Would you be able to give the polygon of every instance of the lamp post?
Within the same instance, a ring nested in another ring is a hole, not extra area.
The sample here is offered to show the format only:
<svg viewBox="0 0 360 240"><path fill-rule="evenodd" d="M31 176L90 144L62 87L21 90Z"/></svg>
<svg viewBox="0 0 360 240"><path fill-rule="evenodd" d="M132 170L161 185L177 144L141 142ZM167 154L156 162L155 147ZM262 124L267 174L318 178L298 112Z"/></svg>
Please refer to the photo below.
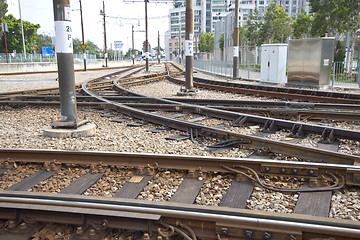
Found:
<svg viewBox="0 0 360 240"><path fill-rule="evenodd" d="M23 25L21 11L21 4L20 0L18 0L19 8L19 12L21 23L22 39L23 47L24 59L26 59L26 51L25 47L24 34Z"/></svg>
<svg viewBox="0 0 360 240"><path fill-rule="evenodd" d="M84 71L88 70L87 69L86 62L86 49L85 51L86 47L84 34L83 21L82 7L82 3L81 0L79 0L80 6L81 23L82 33L82 40L83 44L82 46L83 50L84 66Z"/></svg>

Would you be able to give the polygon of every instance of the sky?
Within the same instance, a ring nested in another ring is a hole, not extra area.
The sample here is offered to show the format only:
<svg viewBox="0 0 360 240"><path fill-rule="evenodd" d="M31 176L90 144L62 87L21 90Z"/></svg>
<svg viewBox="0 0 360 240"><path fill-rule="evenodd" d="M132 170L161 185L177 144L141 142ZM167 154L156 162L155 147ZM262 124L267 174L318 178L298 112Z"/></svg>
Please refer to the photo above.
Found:
<svg viewBox="0 0 360 240"><path fill-rule="evenodd" d="M130 2L130 0L105 0L105 12L108 17L106 19L107 45L108 49L114 48L114 41L122 41L124 45L122 49L124 51L132 47L131 25L134 25L134 29L135 49L141 49L143 41L145 41L145 6L144 2ZM53 0L21 0L21 7L22 19L41 26L37 33L44 33L48 35L54 36ZM97 44L99 48L104 49L103 18L100 14L100 10L103 6L103 0L82 0L85 41L89 40ZM157 41L158 31L160 31L160 45L164 49L164 37L165 33L169 28L169 21L168 16L169 10L172 6L172 2L164 3L152 3L151 0L148 4L148 36L149 42L152 47L157 47ZM73 29L73 38L82 39L79 0L70 0L72 29Z"/></svg>

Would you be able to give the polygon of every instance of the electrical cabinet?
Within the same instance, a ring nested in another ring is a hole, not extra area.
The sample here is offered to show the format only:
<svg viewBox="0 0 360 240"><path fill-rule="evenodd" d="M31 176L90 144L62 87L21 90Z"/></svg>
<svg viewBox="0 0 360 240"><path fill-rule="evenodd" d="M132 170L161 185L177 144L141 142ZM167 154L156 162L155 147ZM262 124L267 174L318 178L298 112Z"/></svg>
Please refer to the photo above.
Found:
<svg viewBox="0 0 360 240"><path fill-rule="evenodd" d="M263 44L261 47L261 82L273 83L277 84L286 83L287 79L286 78L287 51L288 46L287 44Z"/></svg>
<svg viewBox="0 0 360 240"><path fill-rule="evenodd" d="M304 39L294 40L290 40L289 45L288 78L288 85L293 86L317 88L326 88L330 83L330 75L333 59L335 38L331 37L326 38Z"/></svg>

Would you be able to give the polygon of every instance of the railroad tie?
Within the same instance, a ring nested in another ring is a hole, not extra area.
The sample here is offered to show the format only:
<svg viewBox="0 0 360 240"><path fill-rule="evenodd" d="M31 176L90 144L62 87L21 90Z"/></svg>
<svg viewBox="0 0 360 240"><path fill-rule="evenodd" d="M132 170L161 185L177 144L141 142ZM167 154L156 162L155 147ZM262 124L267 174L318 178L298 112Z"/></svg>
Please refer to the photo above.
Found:
<svg viewBox="0 0 360 240"><path fill-rule="evenodd" d="M200 180L197 178L185 178L175 193L171 198L169 201L171 202L182 203L186 203L190 204L194 203L195 200L200 191L202 186L204 182L204 180Z"/></svg>
<svg viewBox="0 0 360 240"><path fill-rule="evenodd" d="M36 185L45 180L49 178L56 173L56 171L52 171L40 170L31 175L27 177L21 181L13 185L7 189L5 190L14 191L25 191L32 188Z"/></svg>
<svg viewBox="0 0 360 240"><path fill-rule="evenodd" d="M105 174L103 173L98 173L94 174L90 173L87 173L76 180L69 185L61 191L60 192L60 193L65 194L81 194L84 192L96 182Z"/></svg>
<svg viewBox="0 0 360 240"><path fill-rule="evenodd" d="M153 175L148 176L142 175L135 175L118 190L113 196L113 197L122 198L126 198L135 199L141 192L148 183L150 181L153 179Z"/></svg>

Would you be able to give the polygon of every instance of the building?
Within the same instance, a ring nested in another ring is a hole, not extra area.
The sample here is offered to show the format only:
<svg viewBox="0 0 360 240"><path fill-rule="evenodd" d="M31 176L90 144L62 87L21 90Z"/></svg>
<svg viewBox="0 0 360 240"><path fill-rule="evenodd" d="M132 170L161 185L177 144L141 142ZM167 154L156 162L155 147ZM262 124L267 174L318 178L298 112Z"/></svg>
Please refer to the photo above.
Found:
<svg viewBox="0 0 360 240"><path fill-rule="evenodd" d="M224 22L228 23L229 21L225 19L227 15L235 9L235 0L193 0L194 22L194 37L197 39L201 31L215 33L215 24L218 22ZM301 8L304 8L306 12L309 12L309 4L308 0L239 0L239 25L243 25L246 21L253 10L257 7L261 15L265 14L267 6L274 1L284 7L289 16L295 15L301 12ZM169 10L170 28L167 36L171 38L164 41L169 43L164 47L167 48L167 61L174 57L171 54L177 41L173 39L179 38L179 27L180 29L182 40L185 36L185 1L175 2L173 8ZM170 47L173 49L171 52ZM169 44L173 45L169 46Z"/></svg>

